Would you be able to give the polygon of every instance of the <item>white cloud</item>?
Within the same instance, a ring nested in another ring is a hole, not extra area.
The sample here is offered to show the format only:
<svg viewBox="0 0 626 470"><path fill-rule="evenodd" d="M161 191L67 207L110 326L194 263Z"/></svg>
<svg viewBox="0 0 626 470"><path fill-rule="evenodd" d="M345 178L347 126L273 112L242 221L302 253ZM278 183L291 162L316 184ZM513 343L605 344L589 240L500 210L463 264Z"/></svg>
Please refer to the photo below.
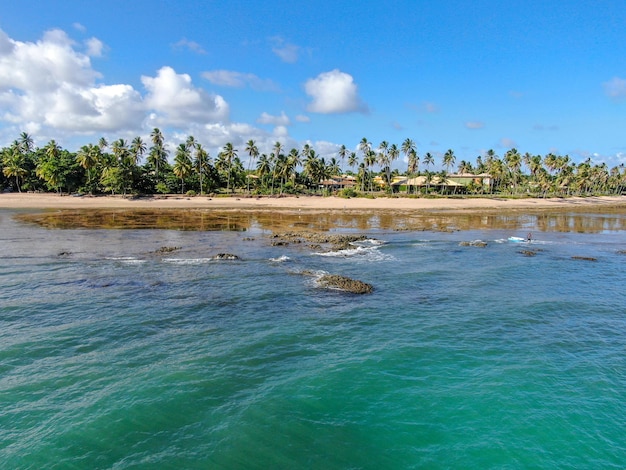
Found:
<svg viewBox="0 0 626 470"><path fill-rule="evenodd" d="M301 115L296 115L295 120L299 122L306 123L310 122L311 120L309 116L304 115L300 114Z"/></svg>
<svg viewBox="0 0 626 470"><path fill-rule="evenodd" d="M299 46L286 42L283 38L277 36L270 39L273 44L272 51L284 62L289 63L293 63L297 62L299 54L300 48Z"/></svg>
<svg viewBox="0 0 626 470"><path fill-rule="evenodd" d="M285 138L289 135L287 127L280 125L279 125L274 128L272 133L274 137L279 138Z"/></svg>
<svg viewBox="0 0 626 470"><path fill-rule="evenodd" d="M354 82L352 76L337 69L327 72L322 73L315 78L308 80L304 85L306 93L314 99L307 108L308 111L322 114L345 113L357 111L362 112L367 112L367 106L363 103L358 94L357 86Z"/></svg>
<svg viewBox="0 0 626 470"><path fill-rule="evenodd" d="M186 49L196 53L204 55L206 52L199 43L195 42L196 41L191 41L185 38L183 38L171 46L176 49Z"/></svg>
<svg viewBox="0 0 626 470"><path fill-rule="evenodd" d="M506 138L501 138L499 141L499 147L508 149L517 148L518 146L516 142L512 139L508 138L504 137Z"/></svg>
<svg viewBox="0 0 626 470"><path fill-rule="evenodd" d="M278 126L289 126L291 123L289 117L282 111L280 116L274 116L267 113L263 112L259 118L257 119L257 123L264 124L268 124Z"/></svg>
<svg viewBox="0 0 626 470"><path fill-rule="evenodd" d="M85 41L87 55L91 57L101 57L103 53L104 47L104 43L96 38L91 38Z"/></svg>
<svg viewBox="0 0 626 470"><path fill-rule="evenodd" d="M0 49L3 53L0 57L0 89L13 89L28 93L50 92L56 90L62 83L80 88L91 85L101 75L92 69L89 56L76 52L73 48L73 43L64 32L57 30L45 32L44 38L36 43L28 43L11 40L4 33L0 37Z"/></svg>
<svg viewBox="0 0 626 470"><path fill-rule="evenodd" d="M102 76L92 68L89 56L74 50L75 44L63 31L53 30L45 33L42 39L35 43L11 40L4 32L0 31L0 102L4 111L0 119L22 128L82 132L111 131L137 125L143 118L141 95L128 85L96 85L96 80ZM102 49L103 44L95 38L91 43L93 53Z"/></svg>
<svg viewBox="0 0 626 470"><path fill-rule="evenodd" d="M465 123L465 128L473 130L480 129L484 128L484 123L479 121L469 121Z"/></svg>
<svg viewBox="0 0 626 470"><path fill-rule="evenodd" d="M84 33L87 29L85 26L78 22L74 22L72 25L76 30Z"/></svg>
<svg viewBox="0 0 626 470"><path fill-rule="evenodd" d="M225 100L219 95L212 95L201 89L193 86L190 75L184 74L177 74L170 66L165 66L158 71L156 77L141 76L141 80L148 92L145 101L148 107L156 112L155 126L185 126L191 122L204 123L228 120L229 107Z"/></svg>
<svg viewBox="0 0 626 470"><path fill-rule="evenodd" d="M605 92L610 98L615 99L621 99L626 98L626 79L615 77L610 80L604 83L603 85Z"/></svg>
<svg viewBox="0 0 626 470"><path fill-rule="evenodd" d="M220 86L225 86L237 88L243 88L247 86L255 90L262 91L277 91L278 87L275 83L268 79L262 79L255 75L250 73L243 73L234 71L222 70L215 70L213 71L207 71L202 73L202 77L206 79L213 84Z"/></svg>
<svg viewBox="0 0 626 470"><path fill-rule="evenodd" d="M288 148L301 146L288 133L289 118L283 113L277 116L266 114L261 117L274 126L270 131L251 124L229 122L229 106L223 98L194 85L189 75L178 73L171 67L163 67L150 76L140 77L145 89L136 89L130 84L106 83L105 78L92 66L91 59L106 50L106 46L95 37L78 44L60 30L48 31L36 42L15 41L0 29L0 139L5 146L24 130L33 136L38 143L55 138L62 146L71 143L70 150L102 136L110 140L122 137L129 139L136 135L146 138L153 127L160 127L166 136L166 143L170 146L184 135L194 135L215 157L217 149L231 141L243 155L247 139L254 139L262 152L269 152L278 137ZM256 79L250 74L243 76L249 87ZM300 116L297 121L309 120L306 116Z"/></svg>

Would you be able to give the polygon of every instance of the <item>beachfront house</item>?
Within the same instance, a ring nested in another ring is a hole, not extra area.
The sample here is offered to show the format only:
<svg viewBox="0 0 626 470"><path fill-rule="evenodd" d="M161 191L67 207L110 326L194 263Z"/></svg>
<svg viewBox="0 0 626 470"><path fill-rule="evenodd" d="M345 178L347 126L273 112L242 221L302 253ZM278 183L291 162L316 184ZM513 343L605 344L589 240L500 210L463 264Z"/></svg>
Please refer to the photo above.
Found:
<svg viewBox="0 0 626 470"><path fill-rule="evenodd" d="M444 179L436 175L429 177L423 175L411 178L404 177L394 179L392 186L395 192L405 188L409 193L414 192L424 192L430 189L434 191L456 194L460 194L476 190L488 190L491 184L492 179L491 175L485 173L476 175L464 173L465 174L450 174Z"/></svg>

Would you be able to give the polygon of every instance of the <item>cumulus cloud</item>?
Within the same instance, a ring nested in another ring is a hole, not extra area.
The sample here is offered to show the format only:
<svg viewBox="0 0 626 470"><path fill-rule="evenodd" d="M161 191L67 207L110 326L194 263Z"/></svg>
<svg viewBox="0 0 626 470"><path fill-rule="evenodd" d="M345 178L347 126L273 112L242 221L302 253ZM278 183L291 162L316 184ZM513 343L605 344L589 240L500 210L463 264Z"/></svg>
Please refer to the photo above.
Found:
<svg viewBox="0 0 626 470"><path fill-rule="evenodd" d="M278 126L289 126L291 123L289 117L283 112L278 116L271 115L265 112L264 111L257 120L258 123L263 124L268 124Z"/></svg>
<svg viewBox="0 0 626 470"><path fill-rule="evenodd" d="M298 122L306 123L310 122L310 117L305 115L300 114L295 116L295 120Z"/></svg>
<svg viewBox="0 0 626 470"><path fill-rule="evenodd" d="M299 54L300 48L299 46L286 42L283 38L277 36L269 39L273 43L272 51L284 62L289 63L293 63L297 62Z"/></svg>
<svg viewBox="0 0 626 470"><path fill-rule="evenodd" d="M76 44L63 31L53 30L45 33L42 39L34 43L15 41L0 30L0 102L4 111L1 118L5 121L24 128L48 128L79 132L116 130L140 121L143 115L141 95L128 85L97 85L96 80L102 76L92 68L89 55L78 52L75 48ZM91 54L101 51L103 46L100 41L94 39L91 43Z"/></svg>
<svg viewBox="0 0 626 470"><path fill-rule="evenodd" d="M221 96L209 94L204 90L193 86L191 78L188 74L177 74L173 68L166 66L158 70L156 77L141 76L141 80L148 92L145 98L146 106L155 111L155 125L165 126L169 125L176 126L183 126L191 122L198 122L202 123L220 121L227 121L229 113L229 106Z"/></svg>
<svg viewBox="0 0 626 470"><path fill-rule="evenodd" d="M243 88L247 86L258 91L277 91L278 87L273 81L266 79L262 79L255 75L250 73L243 73L234 71L222 70L216 70L212 71L207 71L202 73L202 77L215 85L232 87L237 88Z"/></svg>
<svg viewBox="0 0 626 470"><path fill-rule="evenodd" d="M604 83L603 85L606 95L613 99L622 99L626 98L626 79L615 77L610 80Z"/></svg>
<svg viewBox="0 0 626 470"><path fill-rule="evenodd" d="M465 127L468 129L473 130L480 129L484 128L484 123L479 121L469 121L465 123Z"/></svg>
<svg viewBox="0 0 626 470"><path fill-rule="evenodd" d="M354 81L352 76L337 69L331 71L322 73L315 78L309 79L304 86L306 94L312 97L312 101L307 108L307 111L324 114L330 114L354 112L367 112L367 106L363 103L358 94L358 89Z"/></svg>
<svg viewBox="0 0 626 470"><path fill-rule="evenodd" d="M94 67L91 60L106 50L106 45L95 37L77 44L65 32L58 30L47 31L38 41L24 42L13 39L0 29L0 140L7 143L15 139L19 132L26 131L38 141L55 138L62 146L69 140L74 145L82 145L85 141L104 136L111 139L120 137L131 138L137 134L146 138L152 127L160 127L167 136L166 140L169 146L186 135L195 135L212 153L229 141L242 151L247 140L254 139L262 152L269 152L278 137L288 147L298 147L298 143L288 135L289 118L283 113L277 116L265 113L259 119L274 126L271 130L245 123L229 122L229 105L222 97L208 92L194 84L190 76L166 66L140 78L144 88L138 89L129 84L108 82ZM246 75L247 87L254 83L254 76Z"/></svg>

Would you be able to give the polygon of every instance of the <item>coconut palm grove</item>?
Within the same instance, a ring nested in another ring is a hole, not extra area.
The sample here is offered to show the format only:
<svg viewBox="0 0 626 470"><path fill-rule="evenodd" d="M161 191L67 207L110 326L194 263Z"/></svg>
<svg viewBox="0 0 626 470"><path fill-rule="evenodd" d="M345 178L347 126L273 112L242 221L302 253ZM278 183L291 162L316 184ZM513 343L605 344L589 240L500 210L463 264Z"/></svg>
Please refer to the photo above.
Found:
<svg viewBox="0 0 626 470"><path fill-rule="evenodd" d="M498 156L492 149L470 161L457 161L452 148L439 157L428 153L420 155L414 141L408 137L400 145L383 141L377 145L364 138L351 150L343 144L334 156L321 156L307 143L300 149L288 149L277 141L269 153L261 153L253 139L240 147L228 142L213 156L191 135L171 151L160 129L154 128L148 141L136 136L131 142L121 138L110 142L103 138L83 146L75 152L62 148L54 139L42 147L36 147L32 136L24 132L9 146L0 150L0 189L6 192L52 192L69 194L118 195L184 194L190 196L208 194L249 194L260 195L295 194L336 194L353 197L392 194L411 196L489 195L536 197L610 195L622 194L626 185L624 165L608 168L606 164L595 164L589 159L576 164L566 155L520 153L515 147ZM462 176L464 184L455 183Z"/></svg>

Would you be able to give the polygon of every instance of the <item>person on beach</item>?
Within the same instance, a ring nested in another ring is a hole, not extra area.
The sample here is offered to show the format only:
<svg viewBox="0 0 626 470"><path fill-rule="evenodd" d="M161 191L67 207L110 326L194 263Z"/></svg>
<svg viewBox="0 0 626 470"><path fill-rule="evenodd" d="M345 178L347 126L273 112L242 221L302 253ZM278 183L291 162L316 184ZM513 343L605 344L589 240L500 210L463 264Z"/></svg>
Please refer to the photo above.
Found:
<svg viewBox="0 0 626 470"><path fill-rule="evenodd" d="M532 233L530 232L528 232L526 239L526 241L530 243L532 240Z"/></svg>

